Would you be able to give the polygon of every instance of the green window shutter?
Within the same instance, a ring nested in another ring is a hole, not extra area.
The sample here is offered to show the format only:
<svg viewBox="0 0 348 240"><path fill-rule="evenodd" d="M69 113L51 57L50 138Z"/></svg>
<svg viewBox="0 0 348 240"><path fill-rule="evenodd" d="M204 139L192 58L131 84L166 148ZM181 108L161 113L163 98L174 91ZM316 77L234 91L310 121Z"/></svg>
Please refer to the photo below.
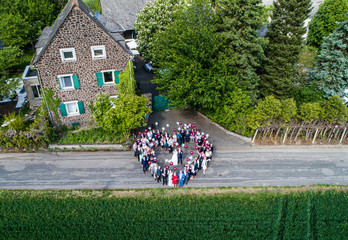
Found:
<svg viewBox="0 0 348 240"><path fill-rule="evenodd" d="M119 82L119 75L120 71L114 71L115 79L115 83L118 84Z"/></svg>
<svg viewBox="0 0 348 240"><path fill-rule="evenodd" d="M67 112L65 104L59 104L60 112L61 112L61 116L64 116L62 117L67 116Z"/></svg>
<svg viewBox="0 0 348 240"><path fill-rule="evenodd" d="M103 86L103 79L102 74L103 73L100 72L96 73L97 81L98 86Z"/></svg>
<svg viewBox="0 0 348 240"><path fill-rule="evenodd" d="M58 80L60 91L62 88L61 87L60 78L58 76Z"/></svg>
<svg viewBox="0 0 348 240"><path fill-rule="evenodd" d="M78 75L73 75L72 77L75 90L76 89L80 89L80 85Z"/></svg>
<svg viewBox="0 0 348 240"><path fill-rule="evenodd" d="M80 114L84 114L85 112L85 110L84 105L82 101L81 101L76 104L78 104L79 112Z"/></svg>

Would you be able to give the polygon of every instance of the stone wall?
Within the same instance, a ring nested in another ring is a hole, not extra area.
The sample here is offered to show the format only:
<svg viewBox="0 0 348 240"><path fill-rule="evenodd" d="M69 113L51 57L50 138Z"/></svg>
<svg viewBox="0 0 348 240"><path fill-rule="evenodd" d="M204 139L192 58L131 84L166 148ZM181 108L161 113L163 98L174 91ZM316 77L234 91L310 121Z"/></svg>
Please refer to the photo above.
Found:
<svg viewBox="0 0 348 240"><path fill-rule="evenodd" d="M117 88L116 84L110 85L97 86L97 82L96 73L105 70L113 70L123 72L127 64L127 62L131 57L122 47L81 10L77 7L74 7L65 20L48 46L36 65L39 71L42 82L44 88L52 88L63 102L74 101L84 101L85 114L74 116L61 117L62 123L69 125L74 122L78 122L83 126L89 121L91 114L89 107L90 101L95 100L98 94L105 93L112 95L117 95ZM63 75L68 74L78 75L80 84L80 89L66 91L60 89L58 81L58 75ZM63 63L61 59L60 48L74 48L76 53L76 61ZM106 59L92 60L91 46L97 46L104 45L106 52Z"/></svg>
<svg viewBox="0 0 348 240"><path fill-rule="evenodd" d="M30 104L30 108L33 108L41 106L41 98L34 98L33 93L32 95L31 85L39 85L39 82L37 78L32 78L34 79L23 79L23 81L26 93Z"/></svg>

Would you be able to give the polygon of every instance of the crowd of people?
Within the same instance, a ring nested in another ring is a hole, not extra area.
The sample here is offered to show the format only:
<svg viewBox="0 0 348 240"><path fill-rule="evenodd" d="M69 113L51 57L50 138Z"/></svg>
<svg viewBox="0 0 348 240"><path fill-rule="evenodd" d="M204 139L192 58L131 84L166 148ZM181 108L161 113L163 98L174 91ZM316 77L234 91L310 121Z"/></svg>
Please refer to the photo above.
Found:
<svg viewBox="0 0 348 240"><path fill-rule="evenodd" d="M184 124L181 122L177 122L178 128L174 128L171 134L163 127L161 132L159 129L153 129L150 127L143 132L139 132L133 145L134 153L134 157L141 163L143 172L145 175L148 171L157 182L170 187L182 187L192 179L197 177L200 170L202 170L204 177L209 163L211 162L214 150L214 144L208 141L209 134L205 134L196 129L196 124ZM171 159L159 160L156 156L156 151L168 151L168 153L172 155ZM156 121L155 126L159 125ZM167 129L169 128L169 124L167 124Z"/></svg>

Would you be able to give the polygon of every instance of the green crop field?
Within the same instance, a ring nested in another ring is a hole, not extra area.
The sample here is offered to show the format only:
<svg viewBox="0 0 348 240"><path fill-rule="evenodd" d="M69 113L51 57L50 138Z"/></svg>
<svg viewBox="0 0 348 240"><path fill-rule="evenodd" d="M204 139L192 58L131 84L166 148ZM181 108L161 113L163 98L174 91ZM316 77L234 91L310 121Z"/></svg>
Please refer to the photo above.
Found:
<svg viewBox="0 0 348 240"><path fill-rule="evenodd" d="M0 239L201 239L347 239L348 233L348 206L347 187L331 189L278 189L272 190L266 189L250 190L195 190L191 189L179 190L107 191L22 191L0 190Z"/></svg>

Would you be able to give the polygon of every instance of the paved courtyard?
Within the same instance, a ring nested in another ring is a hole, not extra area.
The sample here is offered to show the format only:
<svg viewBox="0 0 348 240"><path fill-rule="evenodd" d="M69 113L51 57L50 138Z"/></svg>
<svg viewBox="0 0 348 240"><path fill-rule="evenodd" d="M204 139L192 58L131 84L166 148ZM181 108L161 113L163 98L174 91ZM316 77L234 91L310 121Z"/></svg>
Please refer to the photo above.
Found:
<svg viewBox="0 0 348 240"><path fill-rule="evenodd" d="M223 131L215 126L210 121L203 117L195 111L191 111L169 110L160 111L154 112L150 115L149 119L148 124L145 128L152 127L156 127L155 123L158 122L158 129L162 130L162 126L163 127L172 134L174 128L178 128L177 122L182 122L188 124L197 124L197 129L209 134L208 140L212 142L215 145L216 149L230 149L244 147L249 147L250 143L241 140L237 138L227 134ZM165 127L169 123L169 128Z"/></svg>

